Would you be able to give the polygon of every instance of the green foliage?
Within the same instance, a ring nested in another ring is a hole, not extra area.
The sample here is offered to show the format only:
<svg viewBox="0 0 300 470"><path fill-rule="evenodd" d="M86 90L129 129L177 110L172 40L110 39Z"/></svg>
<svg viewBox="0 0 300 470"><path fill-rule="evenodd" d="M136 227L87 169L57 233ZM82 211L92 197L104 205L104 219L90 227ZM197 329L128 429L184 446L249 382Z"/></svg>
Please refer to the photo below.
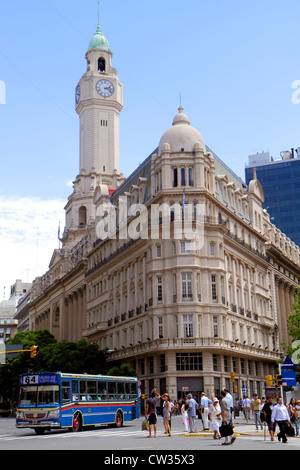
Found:
<svg viewBox="0 0 300 470"><path fill-rule="evenodd" d="M70 373L105 374L106 370L105 357L105 352L99 351L97 346L88 344L86 340L83 339L76 343L65 341L57 342L52 334L47 330L41 330L39 331L30 331L17 333L14 338L10 339L6 344L22 344L24 349L30 349L30 346L34 345L38 346L36 357L31 359L29 352L23 352L15 358L7 359L6 364L0 365L0 395L5 400L17 401L18 397L19 379L20 375L29 371L38 372L55 372L60 371Z"/></svg>
<svg viewBox="0 0 300 470"><path fill-rule="evenodd" d="M107 375L112 376L122 376L127 377L127 376L131 377L135 377L136 375L136 371L133 369L127 364L121 364L123 365L112 367L112 368L108 370Z"/></svg>
<svg viewBox="0 0 300 470"><path fill-rule="evenodd" d="M295 294L295 301L293 305L293 310L291 314L289 316L287 322L287 326L289 335L292 337L293 341L298 340L300 340L300 290L298 289Z"/></svg>

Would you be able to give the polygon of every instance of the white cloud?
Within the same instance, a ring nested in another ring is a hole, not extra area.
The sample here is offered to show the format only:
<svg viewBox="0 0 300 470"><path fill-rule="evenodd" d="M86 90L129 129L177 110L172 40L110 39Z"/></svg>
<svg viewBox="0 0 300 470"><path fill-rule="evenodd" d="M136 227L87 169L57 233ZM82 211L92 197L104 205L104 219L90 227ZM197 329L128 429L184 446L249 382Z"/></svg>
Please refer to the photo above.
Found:
<svg viewBox="0 0 300 470"><path fill-rule="evenodd" d="M53 250L58 247L58 226L60 222L62 234L64 223L64 201L56 200L43 200L39 198L26 197L20 198L10 198L0 194L0 301L3 295L3 287L7 288L5 297L9 298L10 288L16 279L20 279L24 282L30 282L38 275L40 275L47 271Z"/></svg>

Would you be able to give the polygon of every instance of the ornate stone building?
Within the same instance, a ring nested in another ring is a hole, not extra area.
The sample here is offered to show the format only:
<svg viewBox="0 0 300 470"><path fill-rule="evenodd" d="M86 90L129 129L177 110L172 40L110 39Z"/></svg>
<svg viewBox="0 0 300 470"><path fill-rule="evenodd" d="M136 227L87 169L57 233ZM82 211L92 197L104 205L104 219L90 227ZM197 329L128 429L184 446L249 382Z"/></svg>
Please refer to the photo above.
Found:
<svg viewBox="0 0 300 470"><path fill-rule="evenodd" d="M54 251L47 274L33 281L29 303L18 311L24 318L24 308L29 318L29 329L50 329L58 340L77 341L83 337L103 349L107 348L109 361L134 365L142 384L142 390L148 393L154 386L163 393L166 389L175 400L188 390L199 395L201 391L218 393L224 386L231 388L231 371L236 373L237 396L254 392L263 393L266 375L274 375L281 352L281 341L288 341L286 322L292 306L294 290L298 287L300 276L300 249L271 223L269 215L262 207L264 196L260 183L255 177L247 186L206 146L200 133L192 125L181 107L175 116L172 125L157 142L157 149L126 179L119 172L119 134L118 119L122 106L122 86L111 63L112 54L99 26L87 53L87 70L76 89L76 109L80 118L80 172L74 183L74 190L66 206L66 225L62 239L62 248Z"/></svg>

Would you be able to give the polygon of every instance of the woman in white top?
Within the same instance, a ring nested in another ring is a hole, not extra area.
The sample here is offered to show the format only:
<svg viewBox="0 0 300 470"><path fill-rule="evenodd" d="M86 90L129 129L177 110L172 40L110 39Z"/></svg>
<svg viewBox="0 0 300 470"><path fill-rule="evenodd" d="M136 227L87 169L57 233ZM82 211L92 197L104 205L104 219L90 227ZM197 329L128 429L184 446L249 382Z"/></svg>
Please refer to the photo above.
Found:
<svg viewBox="0 0 300 470"><path fill-rule="evenodd" d="M186 409L186 403L184 399L182 402L181 411L181 413L185 430L185 432L187 432L189 431L188 420L188 415Z"/></svg>
<svg viewBox="0 0 300 470"><path fill-rule="evenodd" d="M214 398L212 403L209 408L209 417L211 425L211 428L214 433L214 439L219 439L222 437L221 436L219 432L219 428L221 424L222 420L221 414L221 410L218 399Z"/></svg>

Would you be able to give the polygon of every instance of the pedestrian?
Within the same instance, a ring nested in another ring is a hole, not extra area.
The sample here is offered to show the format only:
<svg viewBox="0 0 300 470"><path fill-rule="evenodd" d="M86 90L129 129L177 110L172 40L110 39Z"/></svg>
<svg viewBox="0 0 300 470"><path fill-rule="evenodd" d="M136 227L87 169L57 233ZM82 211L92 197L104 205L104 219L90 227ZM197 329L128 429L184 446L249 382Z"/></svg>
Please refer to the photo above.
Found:
<svg viewBox="0 0 300 470"><path fill-rule="evenodd" d="M232 421L232 414L234 410L234 407L233 398L228 389L224 389L226 393L226 398L229 400L231 413L231 423Z"/></svg>
<svg viewBox="0 0 300 470"><path fill-rule="evenodd" d="M162 396L163 402L164 400L163 407L163 416L165 431L166 436L170 436L171 438L170 420L171 418L171 408L169 395L166 393Z"/></svg>
<svg viewBox="0 0 300 470"><path fill-rule="evenodd" d="M213 431L214 435L214 439L220 439L221 437L220 432L219 434L219 429L222 422L222 416L221 409L218 398L214 398L209 406L209 417L211 425L211 430Z"/></svg>
<svg viewBox="0 0 300 470"><path fill-rule="evenodd" d="M227 397L226 396L226 392L227 391L223 390L220 392L221 400L221 408L222 420L222 424L226 425L231 423L231 416L230 403ZM222 443L222 445L231 445L236 439L236 438L233 434L230 436L225 436L225 442Z"/></svg>
<svg viewBox="0 0 300 470"><path fill-rule="evenodd" d="M273 401L272 397L269 397L267 401L264 405L262 409L262 413L264 417L264 422L265 420L267 427L268 425L268 430L270 435L271 441L274 441L274 435L275 427L275 423L272 423L271 418L272 417Z"/></svg>
<svg viewBox="0 0 300 470"><path fill-rule="evenodd" d="M182 400L181 408L180 410L184 426L185 432L187 432L189 431L188 422L188 414L186 408L186 404L185 400Z"/></svg>
<svg viewBox="0 0 300 470"><path fill-rule="evenodd" d="M196 424L195 422L197 413L196 412L197 408L199 408L199 406L195 399L193 398L191 393L187 395L188 410L189 430L190 433L196 433L197 431Z"/></svg>
<svg viewBox="0 0 300 470"><path fill-rule="evenodd" d="M202 392L201 395L201 401L200 403L201 407L201 411L204 429L205 430L209 430L208 416L209 414L209 404L211 404L212 403L210 399L207 397L206 396L204 392Z"/></svg>
<svg viewBox="0 0 300 470"><path fill-rule="evenodd" d="M156 439L157 435L157 421L156 400L156 392L154 388L151 393L149 398L147 399L146 404L146 415L149 422L149 436L146 436L150 438L152 437L152 426L153 424L154 432L154 436Z"/></svg>
<svg viewBox="0 0 300 470"><path fill-rule="evenodd" d="M299 437L299 418L300 418L299 414L299 410L297 410L297 403L295 399L296 398L291 398L289 406L290 406L290 419L291 423L295 426L295 429L296 437L300 438Z"/></svg>
<svg viewBox="0 0 300 470"><path fill-rule="evenodd" d="M244 415L247 422L250 418L251 403L250 400L247 395L244 399L243 404Z"/></svg>
<svg viewBox="0 0 300 470"><path fill-rule="evenodd" d="M280 431L277 436L279 441L282 439L282 442L285 443L287 442L286 433L286 427L290 420L289 416L288 411L285 405L284 405L281 397L280 396L277 400L277 405L273 407L271 421L278 424Z"/></svg>
<svg viewBox="0 0 300 470"><path fill-rule="evenodd" d="M262 430L263 428L260 416L261 410L261 402L258 397L257 393L254 393L253 396L253 400L251 404L252 411L254 415L254 419L256 427L257 432L258 430L258 425L260 425Z"/></svg>
<svg viewBox="0 0 300 470"><path fill-rule="evenodd" d="M297 432L297 426L296 429L296 434L299 439L300 435L299 430L300 426L300 400L297 400L297 402L295 408L296 412L298 416L297 415L298 419L298 435Z"/></svg>

